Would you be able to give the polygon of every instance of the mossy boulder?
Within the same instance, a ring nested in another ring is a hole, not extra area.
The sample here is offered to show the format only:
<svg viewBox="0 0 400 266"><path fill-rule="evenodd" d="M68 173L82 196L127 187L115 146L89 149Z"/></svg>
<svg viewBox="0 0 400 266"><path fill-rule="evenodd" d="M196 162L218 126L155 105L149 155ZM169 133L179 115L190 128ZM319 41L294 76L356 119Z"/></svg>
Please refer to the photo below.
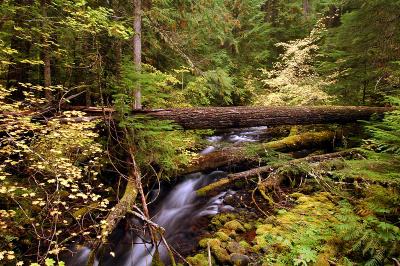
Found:
<svg viewBox="0 0 400 266"><path fill-rule="evenodd" d="M226 222L236 219L236 214L230 213L222 213L213 217L211 221L211 224L215 226L217 229L223 226Z"/></svg>
<svg viewBox="0 0 400 266"><path fill-rule="evenodd" d="M224 225L224 228L237 232L244 232L246 231L242 224L238 221L236 220L232 220L228 222L227 221Z"/></svg>
<svg viewBox="0 0 400 266"><path fill-rule="evenodd" d="M247 242L244 240L240 241L239 243L245 250L249 250L251 247L251 245Z"/></svg>
<svg viewBox="0 0 400 266"><path fill-rule="evenodd" d="M248 231L253 229L253 225L250 223L246 223L242 226L244 227L246 231Z"/></svg>
<svg viewBox="0 0 400 266"><path fill-rule="evenodd" d="M205 238L207 239L202 239L199 243L200 247L205 248L209 245L210 245L210 249L212 253L215 257L220 263L226 263L228 262L230 257L229 256L228 251L223 247L227 245L226 244L220 241L222 240L215 238Z"/></svg>
<svg viewBox="0 0 400 266"><path fill-rule="evenodd" d="M194 255L196 256L190 257L189 257L186 259L189 264L193 266L209 266L208 259L207 255L202 253L198 254Z"/></svg>
<svg viewBox="0 0 400 266"><path fill-rule="evenodd" d="M232 253L237 253L244 254L246 252L245 248L241 246L238 242L233 241L229 241L231 242L228 242L227 247L226 247L229 252Z"/></svg>
<svg viewBox="0 0 400 266"><path fill-rule="evenodd" d="M273 220L265 220L265 224L261 224L257 226L255 241L253 248L253 252L264 252L266 261L277 261L281 263L286 262L288 257L298 256L298 251L295 247L312 240L315 244L303 247L316 259L320 251L315 248L318 246L323 246L326 240L332 239L333 226L338 223L336 216L340 211L339 207L333 202L337 201L334 196L326 192L320 192L310 196L300 194L296 195L297 199L297 205L290 210L280 211ZM321 255L321 261L325 256ZM269 221L273 221L273 223L266 223ZM314 264L318 266L324 264ZM334 254L328 254L329 257Z"/></svg>
<svg viewBox="0 0 400 266"><path fill-rule="evenodd" d="M224 242L231 240L231 239L226 233L222 231L217 231L219 232L216 232L214 236Z"/></svg>

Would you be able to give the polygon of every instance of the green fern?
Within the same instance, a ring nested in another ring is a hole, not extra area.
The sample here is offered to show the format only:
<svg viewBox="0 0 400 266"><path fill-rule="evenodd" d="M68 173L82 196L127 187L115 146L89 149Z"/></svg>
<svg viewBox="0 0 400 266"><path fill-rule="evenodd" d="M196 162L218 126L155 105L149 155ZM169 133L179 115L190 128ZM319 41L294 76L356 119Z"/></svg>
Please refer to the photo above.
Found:
<svg viewBox="0 0 400 266"><path fill-rule="evenodd" d="M367 130L372 134L372 138L366 141L368 145L373 147L376 151L392 153L396 154L400 154L400 110L395 110L386 114L383 121L376 123L366 122L366 126ZM393 97L389 97L390 102L395 106L400 106L400 98Z"/></svg>

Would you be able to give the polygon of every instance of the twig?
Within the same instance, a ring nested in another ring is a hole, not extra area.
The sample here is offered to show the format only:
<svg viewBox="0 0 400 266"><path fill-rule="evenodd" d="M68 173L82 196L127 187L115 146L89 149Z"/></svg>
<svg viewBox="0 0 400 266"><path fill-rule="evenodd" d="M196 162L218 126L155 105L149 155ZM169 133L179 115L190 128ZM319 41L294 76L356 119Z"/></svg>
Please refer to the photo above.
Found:
<svg viewBox="0 0 400 266"><path fill-rule="evenodd" d="M208 240L207 245L208 259L208 265L211 266L212 266L211 256L210 243Z"/></svg>

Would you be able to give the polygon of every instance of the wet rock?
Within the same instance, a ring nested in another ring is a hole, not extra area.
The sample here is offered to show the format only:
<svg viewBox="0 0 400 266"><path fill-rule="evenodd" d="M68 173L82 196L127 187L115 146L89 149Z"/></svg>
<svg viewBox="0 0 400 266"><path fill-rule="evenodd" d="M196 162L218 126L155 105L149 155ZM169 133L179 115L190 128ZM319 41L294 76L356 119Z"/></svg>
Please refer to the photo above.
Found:
<svg viewBox="0 0 400 266"><path fill-rule="evenodd" d="M230 205L234 205L235 201L236 201L234 196L230 194L229 193L226 197L225 195L224 202L225 204Z"/></svg>
<svg viewBox="0 0 400 266"><path fill-rule="evenodd" d="M230 242L229 242L227 246L227 250L231 253L241 253L239 254L245 253L245 248L244 248L237 242L232 241Z"/></svg>
<svg viewBox="0 0 400 266"><path fill-rule="evenodd" d="M250 219L255 219L259 216L254 212L248 212L248 214L247 214Z"/></svg>
<svg viewBox="0 0 400 266"><path fill-rule="evenodd" d="M226 213L231 212L235 210L235 208L229 205L224 205L226 206L222 206L219 211L222 213Z"/></svg>
<svg viewBox="0 0 400 266"><path fill-rule="evenodd" d="M249 264L250 260L248 256L243 254L237 253L232 253L230 256L230 261L233 265L238 266L247 266Z"/></svg>

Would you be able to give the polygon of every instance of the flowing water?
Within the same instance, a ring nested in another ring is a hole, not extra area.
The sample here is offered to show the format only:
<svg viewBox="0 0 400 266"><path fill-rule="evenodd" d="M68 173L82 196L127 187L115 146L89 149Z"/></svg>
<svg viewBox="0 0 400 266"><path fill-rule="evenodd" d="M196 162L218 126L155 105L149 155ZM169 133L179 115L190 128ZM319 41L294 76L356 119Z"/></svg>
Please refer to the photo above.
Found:
<svg viewBox="0 0 400 266"><path fill-rule="evenodd" d="M157 224L165 229L165 239L177 250L181 250L180 245L185 245L185 241L194 241L196 233L196 222L205 217L209 217L222 212L232 211L234 207L224 204L224 197L236 193L230 190L221 193L205 202L197 197L196 190L212 182L225 176L227 173L220 171L215 171L208 174L197 173L186 176L185 180L170 191L166 197L160 201L158 208L155 208L152 220ZM151 265L152 259L155 249L149 241L149 237L138 234L131 234L125 233L115 234L112 241L115 243L105 255L101 257L101 262L96 261L96 265L113 266L142 266ZM234 132L219 136L213 136L206 139L211 144L200 153L203 154L210 153L219 147L222 142L234 143L247 142L255 142L259 140L259 134L267 128L252 128L239 132ZM66 265L85 265L90 251L88 248L82 248ZM165 246L161 243L158 247L158 251L162 260L167 263L169 262L168 252ZM136 222L140 228L140 223Z"/></svg>

